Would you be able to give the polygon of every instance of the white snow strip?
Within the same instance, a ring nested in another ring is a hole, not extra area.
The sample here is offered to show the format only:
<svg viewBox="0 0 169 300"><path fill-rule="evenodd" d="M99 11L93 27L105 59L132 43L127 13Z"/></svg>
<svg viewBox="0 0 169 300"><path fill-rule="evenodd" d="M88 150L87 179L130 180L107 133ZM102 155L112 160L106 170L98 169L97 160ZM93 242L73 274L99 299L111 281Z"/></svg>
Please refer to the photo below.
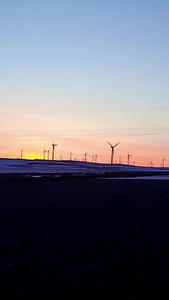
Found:
<svg viewBox="0 0 169 300"><path fill-rule="evenodd" d="M169 180L169 175L158 175L160 176L154 175L156 176L144 176L128 177L115 177L103 178L99 178L97 179L108 180L132 180L130 179L135 180Z"/></svg>

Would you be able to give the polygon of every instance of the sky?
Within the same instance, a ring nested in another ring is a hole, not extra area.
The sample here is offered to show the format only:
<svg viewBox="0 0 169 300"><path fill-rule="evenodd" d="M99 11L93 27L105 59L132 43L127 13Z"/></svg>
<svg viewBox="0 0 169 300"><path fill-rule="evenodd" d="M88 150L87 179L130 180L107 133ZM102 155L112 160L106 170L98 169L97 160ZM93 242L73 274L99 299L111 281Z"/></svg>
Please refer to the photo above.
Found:
<svg viewBox="0 0 169 300"><path fill-rule="evenodd" d="M56 142L55 159L69 159L72 152L72 159L84 160L84 153L87 153L87 160L91 161L93 155L98 155L98 162L109 163L111 151L108 141L112 144L120 143L115 149L114 162L118 163L120 156L122 163L127 164L127 155L131 153L130 164L148 166L152 160L154 166L160 166L164 157L166 166L169 166L169 71L169 58L168 54L169 44L169 0L162 0L89 0L31 0L27 1L19 0L0 0L0 128L0 158L19 158L23 148L23 157L27 158L42 157L44 149L52 151L52 141Z"/></svg>

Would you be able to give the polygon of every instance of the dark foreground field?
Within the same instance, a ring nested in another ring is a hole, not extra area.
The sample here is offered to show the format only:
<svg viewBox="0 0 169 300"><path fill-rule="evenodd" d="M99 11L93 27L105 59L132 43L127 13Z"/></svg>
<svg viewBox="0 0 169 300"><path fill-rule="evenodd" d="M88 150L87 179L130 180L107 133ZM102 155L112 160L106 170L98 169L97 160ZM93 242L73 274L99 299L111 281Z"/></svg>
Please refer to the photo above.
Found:
<svg viewBox="0 0 169 300"><path fill-rule="evenodd" d="M69 178L65 179L36 179L32 180L2 181L0 185L0 286L0 290L4 295L2 299L51 299L70 298L85 299L90 296L95 296L99 299L120 299L123 295L123 299L169 299L169 181L119 180L112 180Z"/></svg>

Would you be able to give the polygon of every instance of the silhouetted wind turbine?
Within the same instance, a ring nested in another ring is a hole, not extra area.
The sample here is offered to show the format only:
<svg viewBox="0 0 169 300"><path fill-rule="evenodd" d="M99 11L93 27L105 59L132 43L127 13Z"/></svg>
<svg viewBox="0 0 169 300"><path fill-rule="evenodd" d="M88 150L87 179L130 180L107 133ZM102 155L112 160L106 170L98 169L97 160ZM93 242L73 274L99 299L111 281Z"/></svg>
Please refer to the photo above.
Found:
<svg viewBox="0 0 169 300"><path fill-rule="evenodd" d="M85 163L87 160L87 153L85 153Z"/></svg>
<svg viewBox="0 0 169 300"><path fill-rule="evenodd" d="M163 157L162 164L163 169L164 167L164 163L166 159Z"/></svg>
<svg viewBox="0 0 169 300"><path fill-rule="evenodd" d="M45 159L45 154L47 153L47 149L46 151L44 147L44 161Z"/></svg>
<svg viewBox="0 0 169 300"><path fill-rule="evenodd" d="M128 166L129 164L130 156L131 156L128 152Z"/></svg>
<svg viewBox="0 0 169 300"><path fill-rule="evenodd" d="M23 159L23 150L21 150L21 159Z"/></svg>
<svg viewBox="0 0 169 300"><path fill-rule="evenodd" d="M114 150L114 148L121 142L118 143L113 146L112 144L108 142L108 143L110 146L112 150L111 153L111 166L113 164Z"/></svg>
<svg viewBox="0 0 169 300"><path fill-rule="evenodd" d="M53 147L52 152L52 160L54 160L54 152L55 146L56 146L58 145L54 143L54 140L52 146Z"/></svg>

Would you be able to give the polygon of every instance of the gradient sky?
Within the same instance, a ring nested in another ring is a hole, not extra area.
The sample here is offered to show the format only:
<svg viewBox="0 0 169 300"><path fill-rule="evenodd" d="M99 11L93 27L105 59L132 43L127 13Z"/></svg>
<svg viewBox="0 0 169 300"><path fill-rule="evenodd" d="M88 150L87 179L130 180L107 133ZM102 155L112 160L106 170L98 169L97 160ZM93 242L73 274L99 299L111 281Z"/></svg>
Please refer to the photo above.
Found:
<svg viewBox="0 0 169 300"><path fill-rule="evenodd" d="M107 141L113 144L120 142L115 152L115 159L117 163L122 156L122 162L127 164L127 156L128 152L132 155L130 160L138 165L148 165L152 159L154 166L160 166L163 156L166 160L165 165L169 165L169 33L169 0L149 0L61 0L0 0L0 128L0 157L20 157L20 150L24 150L24 157L33 157L34 153L42 154L44 147L51 150L51 145L53 138L58 145L56 149L56 159L61 157L68 159L71 151L75 159L82 159L86 151L88 160L92 160L92 155L98 154L98 162L110 162L110 149Z"/></svg>

